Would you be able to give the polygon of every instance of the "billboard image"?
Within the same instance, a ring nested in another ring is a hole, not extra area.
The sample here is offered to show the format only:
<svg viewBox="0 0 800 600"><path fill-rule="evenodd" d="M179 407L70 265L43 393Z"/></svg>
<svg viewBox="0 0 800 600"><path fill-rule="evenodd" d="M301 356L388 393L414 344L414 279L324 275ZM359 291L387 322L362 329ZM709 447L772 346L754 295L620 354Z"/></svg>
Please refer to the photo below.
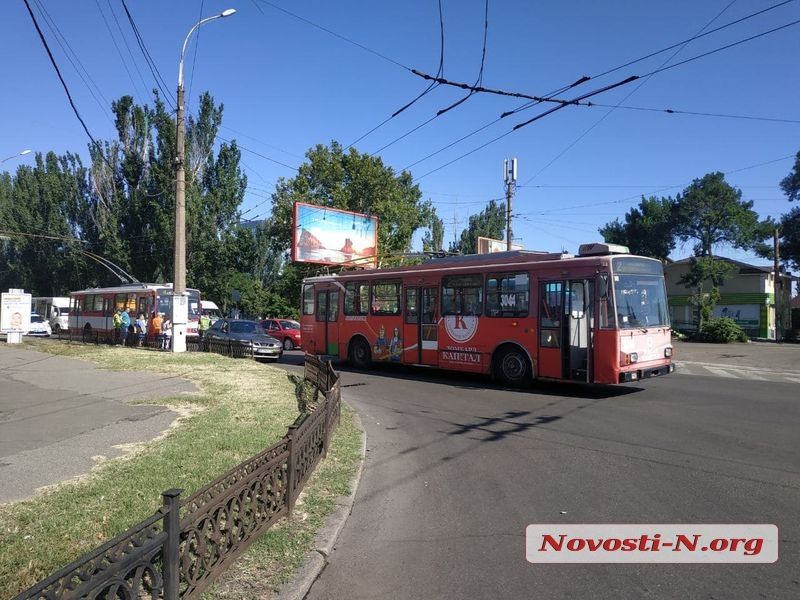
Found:
<svg viewBox="0 0 800 600"><path fill-rule="evenodd" d="M294 235L292 249L292 261L324 264L351 264L361 266L375 266L377 261L377 218L369 215L297 202L294 206Z"/></svg>
<svg viewBox="0 0 800 600"><path fill-rule="evenodd" d="M502 252L507 250L507 242L505 241L479 236L477 239L477 254L485 254L489 253ZM522 250L524 249L522 245L512 243L511 250Z"/></svg>

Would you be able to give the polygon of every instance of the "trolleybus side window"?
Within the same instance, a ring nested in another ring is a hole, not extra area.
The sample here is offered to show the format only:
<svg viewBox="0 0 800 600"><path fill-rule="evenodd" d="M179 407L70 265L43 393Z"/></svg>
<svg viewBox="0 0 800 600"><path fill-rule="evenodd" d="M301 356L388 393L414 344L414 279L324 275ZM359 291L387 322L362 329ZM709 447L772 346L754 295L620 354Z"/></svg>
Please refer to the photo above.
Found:
<svg viewBox="0 0 800 600"><path fill-rule="evenodd" d="M337 290L331 290L328 295L328 321L332 322L337 320L338 316L339 300L339 294Z"/></svg>
<svg viewBox="0 0 800 600"><path fill-rule="evenodd" d="M457 276L444 277L442 283L442 315L480 315L482 311L482 303L483 281L481 275L461 275Z"/></svg>
<svg viewBox="0 0 800 600"><path fill-rule="evenodd" d="M321 290L316 293L317 298L316 307L316 320L319 322L325 322L328 308L327 304L328 296L327 291Z"/></svg>
<svg viewBox="0 0 800 600"><path fill-rule="evenodd" d="M401 286L399 282L374 282L372 288L372 314L379 315L396 315L400 313L401 299L400 294L401 290Z"/></svg>
<svg viewBox="0 0 800 600"><path fill-rule="evenodd" d="M367 315L369 312L369 283L354 281L345 283L344 315Z"/></svg>
<svg viewBox="0 0 800 600"><path fill-rule="evenodd" d="M303 288L303 315L314 315L314 288L313 284L306 284Z"/></svg>
<svg viewBox="0 0 800 600"><path fill-rule="evenodd" d="M528 316L529 310L529 273L505 273L503 274L491 274L487 275L486 292L486 314L490 316L519 318Z"/></svg>

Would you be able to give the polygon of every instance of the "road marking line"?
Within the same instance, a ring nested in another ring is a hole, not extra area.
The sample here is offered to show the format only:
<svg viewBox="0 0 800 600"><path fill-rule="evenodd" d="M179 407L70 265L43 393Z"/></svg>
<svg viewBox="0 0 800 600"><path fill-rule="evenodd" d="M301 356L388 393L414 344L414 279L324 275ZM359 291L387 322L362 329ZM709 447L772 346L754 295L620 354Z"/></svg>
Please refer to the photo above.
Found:
<svg viewBox="0 0 800 600"><path fill-rule="evenodd" d="M729 372L719 368L709 366L705 366L705 369L714 374L722 377L733 378L738 378L738 375Z"/></svg>

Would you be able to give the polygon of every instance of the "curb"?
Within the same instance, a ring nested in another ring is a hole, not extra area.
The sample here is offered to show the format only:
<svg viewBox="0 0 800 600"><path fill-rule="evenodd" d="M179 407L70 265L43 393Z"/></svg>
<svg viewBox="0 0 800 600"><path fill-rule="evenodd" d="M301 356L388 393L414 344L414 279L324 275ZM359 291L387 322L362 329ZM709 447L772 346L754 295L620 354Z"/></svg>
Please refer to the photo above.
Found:
<svg viewBox="0 0 800 600"><path fill-rule="evenodd" d="M327 560L352 510L365 463L367 436L359 415L353 411L355 421L362 434L361 461L350 482L351 491L349 495L341 497L337 501L338 508L326 518L325 523L317 534L315 540L315 547L307 553L302 565L298 570L291 581L283 585L273 597L277 600L302 600L308 593L314 583L327 565Z"/></svg>

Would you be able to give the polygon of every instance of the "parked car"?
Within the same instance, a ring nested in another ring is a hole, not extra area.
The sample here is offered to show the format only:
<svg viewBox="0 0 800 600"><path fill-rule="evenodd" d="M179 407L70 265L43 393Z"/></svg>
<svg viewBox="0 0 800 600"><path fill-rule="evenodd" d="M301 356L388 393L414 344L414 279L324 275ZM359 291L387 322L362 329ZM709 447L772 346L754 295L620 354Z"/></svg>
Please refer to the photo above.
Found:
<svg viewBox="0 0 800 600"><path fill-rule="evenodd" d="M51 336L52 330L50 323L42 316L32 312L30 322L30 329L26 335L35 336Z"/></svg>
<svg viewBox="0 0 800 600"><path fill-rule="evenodd" d="M207 349L217 342L236 342L244 344L252 344L254 359L269 359L277 361L283 354L282 344L279 340L265 333L263 329L257 321L249 320L220 318L213 323L205 333L203 339L203 345Z"/></svg>
<svg viewBox="0 0 800 600"><path fill-rule="evenodd" d="M260 321L265 333L282 341L284 350L293 350L302 346L301 339L301 328L299 322L289 319L267 319Z"/></svg>

